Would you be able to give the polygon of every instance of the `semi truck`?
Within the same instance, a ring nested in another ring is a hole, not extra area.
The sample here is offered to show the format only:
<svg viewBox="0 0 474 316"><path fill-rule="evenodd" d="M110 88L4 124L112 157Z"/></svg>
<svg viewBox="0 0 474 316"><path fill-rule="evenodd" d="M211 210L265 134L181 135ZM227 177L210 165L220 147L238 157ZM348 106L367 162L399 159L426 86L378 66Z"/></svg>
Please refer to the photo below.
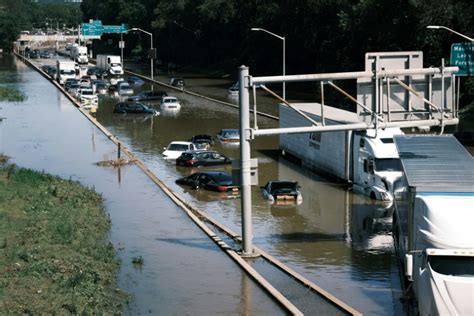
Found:
<svg viewBox="0 0 474 316"><path fill-rule="evenodd" d="M77 78L76 77L75 62L66 60L57 60L56 65L57 69L56 78L58 82L62 85L65 83L66 79L72 78L71 79Z"/></svg>
<svg viewBox="0 0 474 316"><path fill-rule="evenodd" d="M80 64L86 64L89 62L87 52L87 48L88 47L75 45L71 48L70 53L71 59L75 61Z"/></svg>
<svg viewBox="0 0 474 316"><path fill-rule="evenodd" d="M98 54L96 59L98 68L108 71L111 75L123 75L124 73L122 66L121 58L120 56L112 55L102 55Z"/></svg>
<svg viewBox="0 0 474 316"><path fill-rule="evenodd" d="M395 207L393 218L393 238L404 276L405 289L412 291L420 315L474 315L474 231L471 226L474 221L474 158L452 135L440 136L429 135L403 136L397 135L394 139L401 161L403 176L394 184Z"/></svg>
<svg viewBox="0 0 474 316"><path fill-rule="evenodd" d="M371 129L363 131L338 131L296 134L280 134L280 149L284 155L288 154L298 159L304 167L334 178L341 180L352 186L355 191L361 193L378 200L393 201L392 191L394 182L402 176L401 168L397 150L393 142L394 135L400 135L404 133L398 128L388 128L384 130ZM280 128L309 126L313 124L300 114L286 105L280 103L279 110L279 122ZM323 106L325 125L333 125L359 122L357 114L352 112L328 106ZM321 105L317 103L290 104L315 121L321 123Z"/></svg>

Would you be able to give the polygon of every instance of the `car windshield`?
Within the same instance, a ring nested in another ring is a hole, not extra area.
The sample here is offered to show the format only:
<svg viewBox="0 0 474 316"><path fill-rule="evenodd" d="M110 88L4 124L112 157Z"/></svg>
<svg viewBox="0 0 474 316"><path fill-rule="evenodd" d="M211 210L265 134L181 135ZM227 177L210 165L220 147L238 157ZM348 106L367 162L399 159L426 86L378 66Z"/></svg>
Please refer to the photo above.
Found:
<svg viewBox="0 0 474 316"><path fill-rule="evenodd" d="M379 158L375 159L375 170L380 171L401 171L401 163L399 159L397 158L386 158L382 159Z"/></svg>
<svg viewBox="0 0 474 316"><path fill-rule="evenodd" d="M121 83L120 85L120 89L130 89L130 85L126 83Z"/></svg>
<svg viewBox="0 0 474 316"><path fill-rule="evenodd" d="M283 181L279 182L275 182L271 184L272 191L273 190L278 190L285 189L296 190L297 188L297 183L295 182L286 181Z"/></svg>
<svg viewBox="0 0 474 316"><path fill-rule="evenodd" d="M89 90L84 90L80 93L83 95L93 95L93 91Z"/></svg>
<svg viewBox="0 0 474 316"><path fill-rule="evenodd" d="M168 150L175 151L185 151L189 149L189 146L185 144L171 144L168 146Z"/></svg>
<svg viewBox="0 0 474 316"><path fill-rule="evenodd" d="M70 75L75 75L75 71L73 70L61 70L61 74Z"/></svg>
<svg viewBox="0 0 474 316"><path fill-rule="evenodd" d="M235 130L236 131L224 131L223 133L223 137L227 137L225 138L232 137L237 137L239 136L239 132Z"/></svg>
<svg viewBox="0 0 474 316"><path fill-rule="evenodd" d="M117 67L121 65L118 63L113 63L112 62L111 67Z"/></svg>
<svg viewBox="0 0 474 316"><path fill-rule="evenodd" d="M176 102L176 99L172 98L168 98L164 100L166 103L172 103Z"/></svg>

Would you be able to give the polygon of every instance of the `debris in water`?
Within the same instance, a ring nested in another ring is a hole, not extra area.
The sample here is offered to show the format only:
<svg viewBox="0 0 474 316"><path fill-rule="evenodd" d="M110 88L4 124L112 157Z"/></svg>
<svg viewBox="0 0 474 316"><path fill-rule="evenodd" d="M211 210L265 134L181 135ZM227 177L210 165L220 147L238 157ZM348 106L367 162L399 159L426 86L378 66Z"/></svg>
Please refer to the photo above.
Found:
<svg viewBox="0 0 474 316"><path fill-rule="evenodd" d="M143 265L144 261L144 258L141 256L136 256L138 257L133 257L132 259L132 263L138 265Z"/></svg>
<svg viewBox="0 0 474 316"><path fill-rule="evenodd" d="M118 159L112 160L108 160L100 161L96 163L95 164L99 166L104 166L104 167L108 166L117 167L134 163L137 160L135 159L131 159L131 160L120 158Z"/></svg>

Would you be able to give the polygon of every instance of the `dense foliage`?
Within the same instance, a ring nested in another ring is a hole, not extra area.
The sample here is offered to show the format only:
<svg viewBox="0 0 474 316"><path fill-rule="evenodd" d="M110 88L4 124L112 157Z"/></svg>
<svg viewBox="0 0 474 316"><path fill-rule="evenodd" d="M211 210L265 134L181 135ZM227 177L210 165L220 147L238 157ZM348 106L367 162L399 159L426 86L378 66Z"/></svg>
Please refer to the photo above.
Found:
<svg viewBox="0 0 474 316"><path fill-rule="evenodd" d="M442 57L449 61L450 45L454 42L463 42L462 38L445 30L430 30L425 27L431 24L446 26L474 38L474 7L471 0L441 0L437 1L421 0L305 0L299 1L251 0L247 1L225 0L83 0L80 7L81 13L77 13L77 4L35 4L28 0L0 0L0 46L7 47L23 27L43 25L48 18L60 19L66 23L99 19L105 24L125 24L153 32L159 60L184 65L191 65L234 73L237 66L243 64L249 65L255 74L276 74L275 69L281 70L282 50L282 41L263 32L252 32L250 28L259 27L286 37L286 68L288 74L301 73L362 70L364 53L372 51L420 50L424 52L425 66L440 65ZM126 56L134 53L145 57L149 46L149 37L144 34L134 35L128 34L126 40ZM94 50L118 50L118 34L104 37L112 41L94 41ZM474 80L465 79L463 83L463 105L472 102L474 87Z"/></svg>
<svg viewBox="0 0 474 316"><path fill-rule="evenodd" d="M62 28L62 26L71 27L75 25L82 20L82 12L77 4L71 3L49 3L45 4L35 3L30 0L0 0L0 48L6 49L10 49L22 30L42 29L51 28Z"/></svg>
<svg viewBox="0 0 474 316"><path fill-rule="evenodd" d="M159 56L164 62L217 68L234 72L237 66L243 64L249 65L253 71L262 74L275 74L275 69L281 70L282 41L262 32L252 32L249 28L260 27L286 37L286 63L287 73L302 73L363 70L364 53L373 51L423 50L426 66L441 64L441 57L449 61L450 45L454 42L462 42L463 39L445 30L430 30L425 27L431 24L446 26L469 36L474 36L474 7L471 0L441 0L437 1L421 0L329 0L325 1L313 0L294 1L256 0L247 1L229 0L132 0L104 0L99 3L93 0L83 0L81 7L85 17L101 19L106 24L128 23L132 27L139 27L153 32ZM464 80L464 104L472 102L473 80ZM128 49L140 44L147 45L146 38L140 41L132 39Z"/></svg>

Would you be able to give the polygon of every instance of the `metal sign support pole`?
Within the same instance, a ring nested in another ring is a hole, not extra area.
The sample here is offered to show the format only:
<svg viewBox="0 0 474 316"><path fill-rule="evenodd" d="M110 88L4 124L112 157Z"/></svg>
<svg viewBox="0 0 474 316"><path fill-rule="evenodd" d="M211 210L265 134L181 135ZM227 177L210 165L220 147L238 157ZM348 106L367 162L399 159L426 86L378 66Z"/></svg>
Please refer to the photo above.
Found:
<svg viewBox="0 0 474 316"><path fill-rule="evenodd" d="M250 162L251 158L250 143L250 117L249 92L248 88L249 84L249 68L245 66L241 66L239 69L239 89L240 119L240 145L241 191L241 205L242 227L242 256L252 256L253 251L252 238L252 216L251 193L251 167Z"/></svg>

